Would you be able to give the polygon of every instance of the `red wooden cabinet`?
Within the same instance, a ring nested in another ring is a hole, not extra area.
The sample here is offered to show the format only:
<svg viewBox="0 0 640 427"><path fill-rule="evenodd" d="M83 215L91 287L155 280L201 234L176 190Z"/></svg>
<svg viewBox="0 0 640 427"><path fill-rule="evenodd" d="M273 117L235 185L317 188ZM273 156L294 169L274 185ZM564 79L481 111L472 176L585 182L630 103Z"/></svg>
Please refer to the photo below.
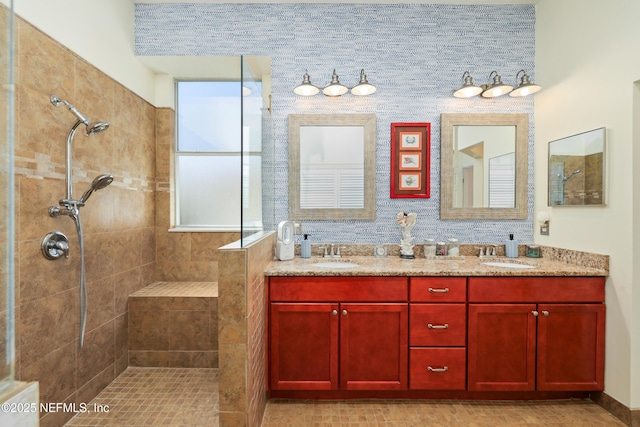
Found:
<svg viewBox="0 0 640 427"><path fill-rule="evenodd" d="M605 327L604 278L504 278L469 278L468 335L468 390L532 391L596 391L604 389L604 333ZM535 303L537 298L551 303Z"/></svg>
<svg viewBox="0 0 640 427"><path fill-rule="evenodd" d="M465 390L466 386L466 292L467 277L429 277L415 278L411 277L410 281L409 328L410 351L409 358L409 389L414 390Z"/></svg>
<svg viewBox="0 0 640 427"><path fill-rule="evenodd" d="M309 280L299 277L279 277L270 279L269 355L269 382L271 390L406 390L408 379L408 287L406 278L349 278L313 277Z"/></svg>
<svg viewBox="0 0 640 427"><path fill-rule="evenodd" d="M340 304L340 384L342 389L349 390L407 390L408 362L408 304L392 303L390 304Z"/></svg>
<svg viewBox="0 0 640 427"><path fill-rule="evenodd" d="M338 304L272 303L270 307L270 335L271 339L270 368L271 375L270 387L275 390L334 390L338 388L338 337L339 331Z"/></svg>
<svg viewBox="0 0 640 427"><path fill-rule="evenodd" d="M536 317L532 314L536 309L536 304L470 304L468 318L468 389L474 391L486 390L515 391L531 391L535 389L535 379Z"/></svg>
<svg viewBox="0 0 640 427"><path fill-rule="evenodd" d="M539 304L538 309L537 390L604 390L605 308L604 304Z"/></svg>

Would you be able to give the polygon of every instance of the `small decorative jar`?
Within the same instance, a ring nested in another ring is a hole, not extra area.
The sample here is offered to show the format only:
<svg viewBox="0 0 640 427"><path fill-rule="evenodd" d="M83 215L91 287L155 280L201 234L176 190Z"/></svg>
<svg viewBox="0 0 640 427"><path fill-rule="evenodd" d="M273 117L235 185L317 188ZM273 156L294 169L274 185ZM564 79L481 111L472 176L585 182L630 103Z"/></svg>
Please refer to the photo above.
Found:
<svg viewBox="0 0 640 427"><path fill-rule="evenodd" d="M436 245L436 256L446 256L447 254L447 246L445 242L437 242Z"/></svg>
<svg viewBox="0 0 640 427"><path fill-rule="evenodd" d="M431 239L425 239L424 248L424 254L427 258L436 256L436 244L435 240L430 238Z"/></svg>
<svg viewBox="0 0 640 427"><path fill-rule="evenodd" d="M450 256L459 256L460 254L460 250L459 243L458 239L453 238L449 238L447 244L447 255Z"/></svg>
<svg viewBox="0 0 640 427"><path fill-rule="evenodd" d="M540 256L540 250L539 246L535 245L526 245L526 256L532 258L539 258Z"/></svg>

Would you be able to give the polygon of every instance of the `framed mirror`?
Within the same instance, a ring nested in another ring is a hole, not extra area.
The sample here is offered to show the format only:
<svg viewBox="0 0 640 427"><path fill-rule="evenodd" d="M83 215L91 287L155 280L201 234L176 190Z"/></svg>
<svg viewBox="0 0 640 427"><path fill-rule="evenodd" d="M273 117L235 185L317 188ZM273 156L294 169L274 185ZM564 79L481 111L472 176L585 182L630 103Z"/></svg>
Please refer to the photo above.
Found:
<svg viewBox="0 0 640 427"><path fill-rule="evenodd" d="M341 219L375 219L375 155L376 119L374 114L294 114L289 116L289 219L303 220L310 219L328 220Z"/></svg>
<svg viewBox="0 0 640 427"><path fill-rule="evenodd" d="M528 170L528 114L441 114L441 219L526 219L528 200L527 188Z"/></svg>
<svg viewBox="0 0 640 427"><path fill-rule="evenodd" d="M548 158L548 205L553 207L566 206L605 206L604 194L605 148L606 129L602 127L597 129L549 142Z"/></svg>

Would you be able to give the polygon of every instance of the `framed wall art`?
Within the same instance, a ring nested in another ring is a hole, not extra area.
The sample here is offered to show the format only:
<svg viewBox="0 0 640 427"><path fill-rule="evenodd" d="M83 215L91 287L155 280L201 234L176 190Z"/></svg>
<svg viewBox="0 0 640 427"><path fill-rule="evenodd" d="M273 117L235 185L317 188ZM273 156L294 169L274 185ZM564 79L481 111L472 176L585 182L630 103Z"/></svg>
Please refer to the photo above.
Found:
<svg viewBox="0 0 640 427"><path fill-rule="evenodd" d="M390 198L430 198L430 123L391 123L391 189Z"/></svg>

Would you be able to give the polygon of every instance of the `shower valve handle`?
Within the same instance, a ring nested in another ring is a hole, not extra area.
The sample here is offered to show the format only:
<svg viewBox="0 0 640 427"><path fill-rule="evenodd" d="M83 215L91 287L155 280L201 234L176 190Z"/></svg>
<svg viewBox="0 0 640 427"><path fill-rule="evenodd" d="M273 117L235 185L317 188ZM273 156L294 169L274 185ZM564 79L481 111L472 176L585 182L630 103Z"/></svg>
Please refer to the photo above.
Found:
<svg viewBox="0 0 640 427"><path fill-rule="evenodd" d="M67 260L69 257L69 244L68 239L64 233L58 231L54 231L47 234L42 240L41 249L44 256L50 260L55 260L60 259L63 255Z"/></svg>

